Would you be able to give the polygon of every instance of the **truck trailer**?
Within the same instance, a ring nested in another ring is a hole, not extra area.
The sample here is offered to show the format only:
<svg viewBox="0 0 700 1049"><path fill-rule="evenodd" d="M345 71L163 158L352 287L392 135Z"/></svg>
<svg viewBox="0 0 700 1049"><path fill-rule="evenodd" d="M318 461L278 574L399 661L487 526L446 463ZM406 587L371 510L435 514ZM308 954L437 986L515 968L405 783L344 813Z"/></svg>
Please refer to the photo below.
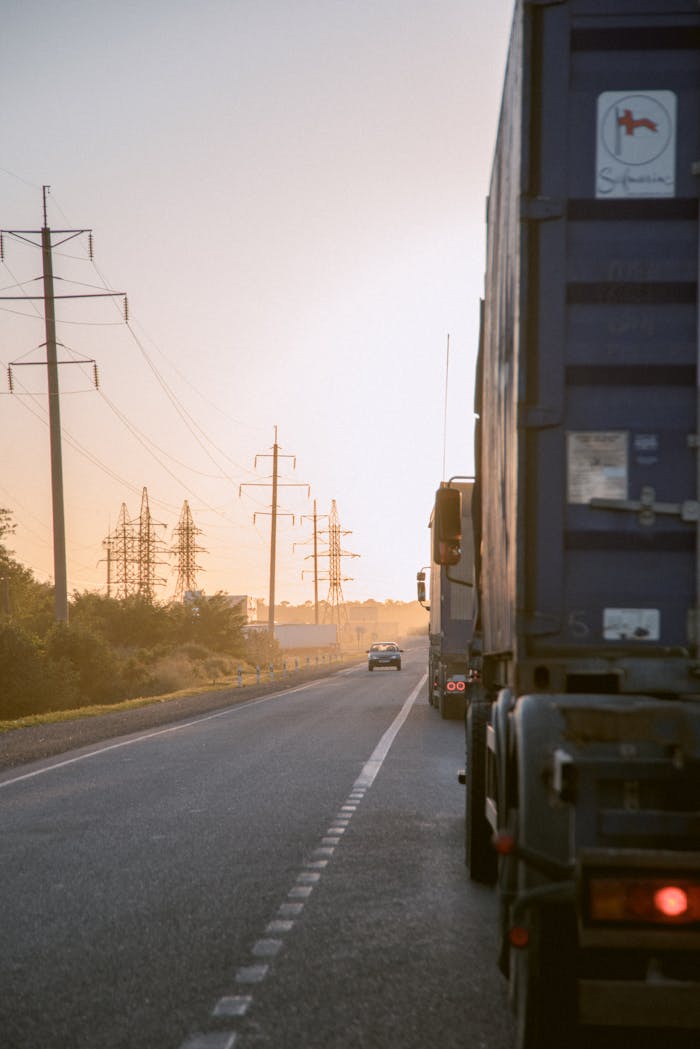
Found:
<svg viewBox="0 0 700 1049"><path fill-rule="evenodd" d="M466 723L466 847L472 879L495 883L499 896L498 963L509 982L519 1049L551 1049L591 1042L592 1028L683 1029L696 1043L700 1024L700 388L698 302L698 204L700 165L700 9L696 0L518 0L515 8L487 209L487 254L475 401L474 576L478 605ZM437 491L433 518L445 560L460 542L459 492Z"/></svg>
<svg viewBox="0 0 700 1049"><path fill-rule="evenodd" d="M439 564L436 558L432 514L429 524L431 539L431 558L429 584L429 621L428 696L430 704L438 709L443 718L464 718L469 654L475 618L475 595L473 583L473 553L469 525L473 479L453 478L447 484L461 493L462 534L463 538L458 558L453 565ZM424 572L418 572L418 601L424 598Z"/></svg>

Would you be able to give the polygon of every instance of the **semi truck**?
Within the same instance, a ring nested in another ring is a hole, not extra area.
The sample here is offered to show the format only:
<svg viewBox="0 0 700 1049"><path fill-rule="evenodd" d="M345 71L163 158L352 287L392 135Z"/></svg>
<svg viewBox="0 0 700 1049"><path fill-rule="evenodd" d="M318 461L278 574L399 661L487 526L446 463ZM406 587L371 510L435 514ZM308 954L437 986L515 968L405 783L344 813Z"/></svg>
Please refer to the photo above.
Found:
<svg viewBox="0 0 700 1049"><path fill-rule="evenodd" d="M694 0L518 0L515 7L488 201L485 284L475 390L475 480L472 515L477 622L470 654L466 743L466 850L472 879L495 884L499 898L496 959L508 981L518 1049L551 1049L592 1042L594 1028L655 1029L697 1042L700 1025L700 392L698 294L700 135L700 9ZM461 492L448 484L435 494L434 522L441 564L457 556L462 538Z"/></svg>
<svg viewBox="0 0 700 1049"><path fill-rule="evenodd" d="M431 539L430 550L429 603L425 603L425 574L422 569L417 576L418 600L429 611L428 702L437 709L443 718L459 719L464 717L469 654L475 618L475 608L473 578L473 551L471 547L470 530L467 526L470 512L473 478L452 478L447 484L461 493L462 534L464 538L459 558L454 565L439 564L436 560L432 515L429 524Z"/></svg>

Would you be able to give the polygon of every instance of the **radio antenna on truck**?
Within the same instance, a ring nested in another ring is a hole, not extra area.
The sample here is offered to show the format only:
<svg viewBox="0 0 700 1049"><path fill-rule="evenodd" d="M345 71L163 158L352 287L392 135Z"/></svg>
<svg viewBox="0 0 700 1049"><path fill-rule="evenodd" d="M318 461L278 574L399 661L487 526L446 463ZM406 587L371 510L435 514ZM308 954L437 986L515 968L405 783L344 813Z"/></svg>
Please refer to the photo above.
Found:
<svg viewBox="0 0 700 1049"><path fill-rule="evenodd" d="M447 431L448 388L449 368L450 334L447 334L446 355L445 378L444 414L443 433L443 456L442 479L444 482L446 471L446 453Z"/></svg>

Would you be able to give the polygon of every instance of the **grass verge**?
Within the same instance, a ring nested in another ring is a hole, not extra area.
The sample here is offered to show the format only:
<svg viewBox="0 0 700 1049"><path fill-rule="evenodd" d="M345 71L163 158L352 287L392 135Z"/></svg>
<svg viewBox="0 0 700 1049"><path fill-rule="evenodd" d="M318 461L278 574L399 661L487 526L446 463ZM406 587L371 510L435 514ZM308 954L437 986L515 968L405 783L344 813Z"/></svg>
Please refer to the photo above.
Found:
<svg viewBox="0 0 700 1049"><path fill-rule="evenodd" d="M82 706L74 709L57 711L25 716L14 720L0 720L0 735L18 729L35 726L52 724L115 713L203 694L238 689L239 685L238 675L225 679L221 679L215 683L204 684L154 696L133 698L112 704ZM240 687L269 683L282 684L294 679L295 673L307 668L301 667L297 670L289 669L286 676L277 668L274 679L270 678L269 673L261 674L259 683L256 672L243 672L240 681ZM328 664L328 670L339 669L353 660L342 656L338 662Z"/></svg>

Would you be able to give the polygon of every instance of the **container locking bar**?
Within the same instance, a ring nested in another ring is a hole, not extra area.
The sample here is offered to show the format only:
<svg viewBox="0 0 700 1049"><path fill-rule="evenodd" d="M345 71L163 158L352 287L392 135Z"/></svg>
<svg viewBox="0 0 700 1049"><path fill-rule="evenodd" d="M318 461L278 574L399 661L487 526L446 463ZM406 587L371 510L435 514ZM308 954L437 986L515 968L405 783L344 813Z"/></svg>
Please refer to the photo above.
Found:
<svg viewBox="0 0 700 1049"><path fill-rule="evenodd" d="M654 488L650 486L643 486L638 500L611 499L598 497L590 499L588 505L595 509L605 509L625 511L638 513L640 524L650 526L654 524L656 515L678 516L685 522L697 524L700 520L700 502L693 500L687 500L681 503L656 502L656 493Z"/></svg>

